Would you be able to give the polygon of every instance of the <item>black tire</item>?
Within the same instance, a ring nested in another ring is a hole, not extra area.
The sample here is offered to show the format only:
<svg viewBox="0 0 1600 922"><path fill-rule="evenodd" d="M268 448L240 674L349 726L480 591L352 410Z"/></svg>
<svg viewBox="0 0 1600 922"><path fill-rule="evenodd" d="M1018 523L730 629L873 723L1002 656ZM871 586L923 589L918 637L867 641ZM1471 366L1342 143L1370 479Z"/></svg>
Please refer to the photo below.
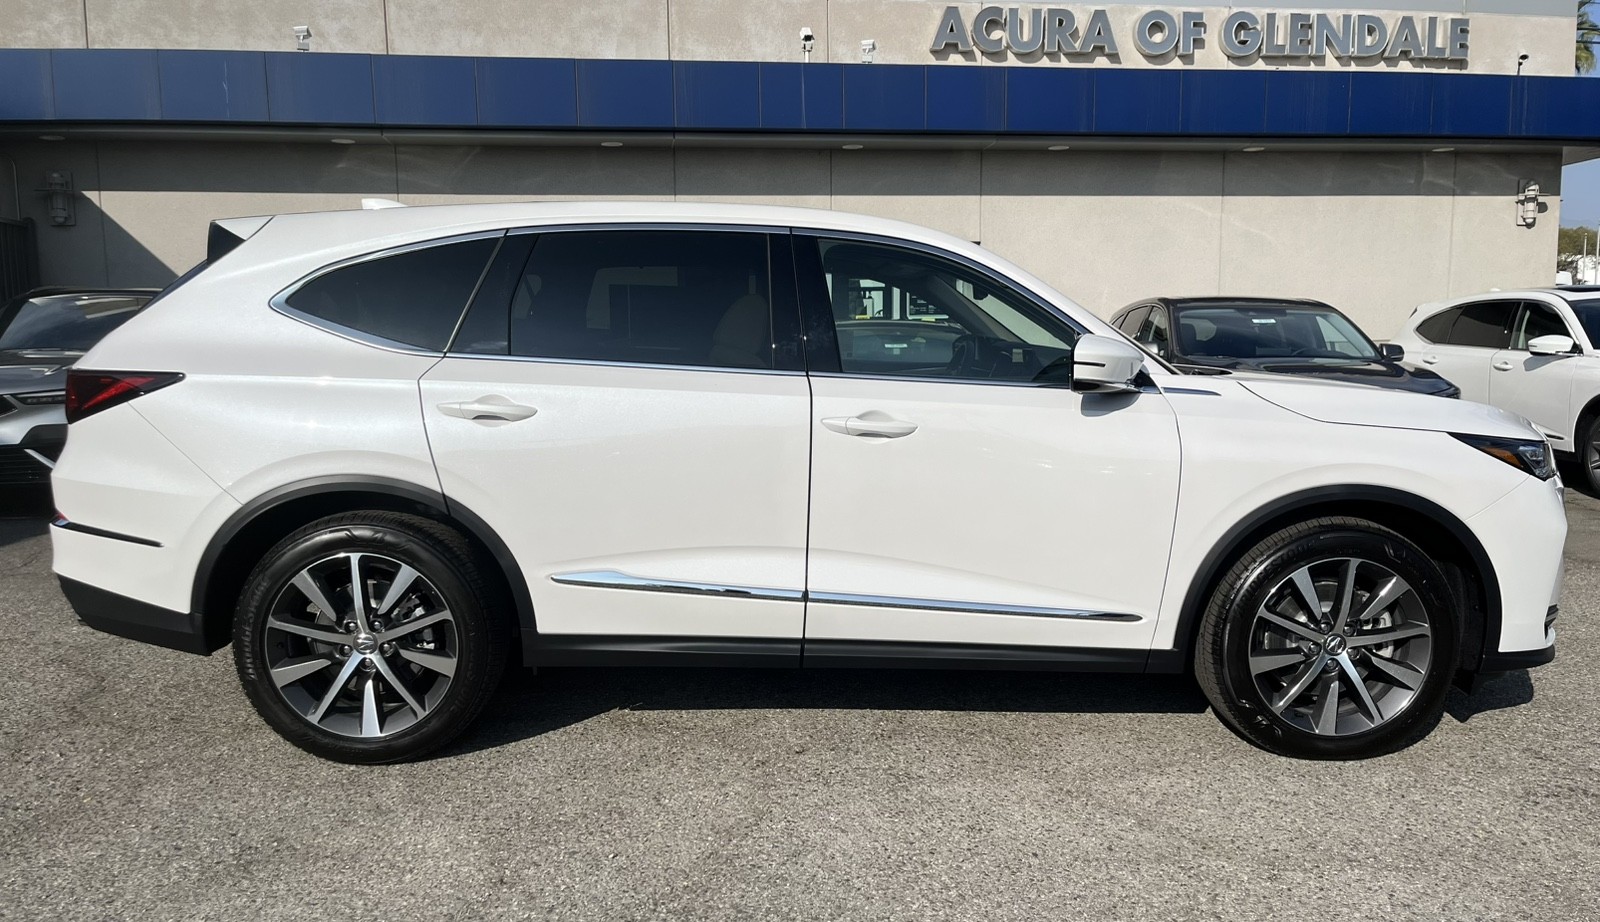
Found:
<svg viewBox="0 0 1600 922"><path fill-rule="evenodd" d="M1600 444L1596 444L1600 437L1600 414L1590 414L1584 421L1578 434L1578 441L1575 447L1575 460L1580 467L1583 489L1591 496L1600 496Z"/></svg>
<svg viewBox="0 0 1600 922"><path fill-rule="evenodd" d="M1224 576L1209 601L1196 642L1195 676L1220 719L1244 739L1268 751L1301 758L1334 760L1368 758L1404 749L1427 735L1439 721L1458 657L1459 631L1458 602L1444 573L1421 548L1393 530L1356 518L1326 517L1295 524L1272 534L1244 553ZM1370 579L1368 590L1352 588L1343 609L1356 612L1385 598L1386 570L1413 590L1371 619L1372 629L1357 628L1342 641L1312 627L1323 643L1267 620L1265 605L1280 619L1296 610L1311 621L1294 577L1304 567L1324 609L1321 627L1335 622L1345 581L1355 588L1359 579ZM1377 668L1398 662L1408 670L1402 678L1417 687L1405 690ZM1432 633L1381 646L1376 640L1416 630L1425 625ZM1357 559L1356 576L1346 577L1345 559ZM1365 676L1365 693L1358 691L1351 675ZM1279 660L1290 661L1275 669L1253 670ZM1313 683L1299 692L1292 691L1302 680ZM1416 669L1407 656L1426 664ZM1332 692L1315 694L1323 683Z"/></svg>
<svg viewBox="0 0 1600 922"><path fill-rule="evenodd" d="M318 756L345 763L376 764L415 759L453 740L477 718L500 683L514 635L504 595L487 575L487 565L459 533L441 523L417 516L381 511L359 511L326 517L293 532L267 552L244 584L234 624L235 661L244 691L262 718L287 741ZM364 623L389 628L389 635L374 628L342 648L282 627L291 621L320 636L343 630L341 623L354 623L348 568L343 586L337 585L339 560L355 555L365 591ZM326 658L328 667L279 688L270 666ZM400 580L400 564L417 571L409 594L398 591L386 626L374 597ZM290 589L303 573L315 573L326 603L342 611L324 623L323 609L302 589ZM415 664L430 659L451 671ZM412 632L380 645L380 638ZM318 711L315 704L324 696L330 703ZM304 696L298 707L289 695Z"/></svg>

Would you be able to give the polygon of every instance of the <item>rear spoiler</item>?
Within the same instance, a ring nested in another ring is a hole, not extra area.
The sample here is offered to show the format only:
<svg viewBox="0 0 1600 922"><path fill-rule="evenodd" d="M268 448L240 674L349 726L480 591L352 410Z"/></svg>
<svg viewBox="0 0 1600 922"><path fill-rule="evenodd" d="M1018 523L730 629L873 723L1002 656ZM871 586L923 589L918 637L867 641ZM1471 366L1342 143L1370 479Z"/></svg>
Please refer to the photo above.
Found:
<svg viewBox="0 0 1600 922"><path fill-rule="evenodd" d="M214 263L253 235L269 222L272 216L258 216L215 220L210 224L207 240L206 264Z"/></svg>

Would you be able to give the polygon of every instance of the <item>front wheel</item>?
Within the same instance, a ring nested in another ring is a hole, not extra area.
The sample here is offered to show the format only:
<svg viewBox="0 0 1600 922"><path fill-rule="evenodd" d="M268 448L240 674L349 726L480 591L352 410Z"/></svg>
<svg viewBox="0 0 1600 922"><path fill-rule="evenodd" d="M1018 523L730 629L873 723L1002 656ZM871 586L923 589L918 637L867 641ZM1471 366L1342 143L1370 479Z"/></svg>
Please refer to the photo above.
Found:
<svg viewBox="0 0 1600 922"><path fill-rule="evenodd" d="M1381 755L1413 744L1438 724L1457 657L1458 632L1455 596L1438 566L1410 540L1371 521L1331 516L1300 523L1269 536L1243 555L1222 579L1205 613L1196 647L1196 676L1221 720L1250 742L1277 753L1315 759L1352 759Z"/></svg>
<svg viewBox="0 0 1600 922"><path fill-rule="evenodd" d="M383 763L418 757L448 742L468 726L482 710L504 671L510 632L505 608L474 551L459 534L437 522L416 516L374 511L343 514L319 520L286 537L268 552L246 582L235 624L235 660L243 688L260 715L285 739L314 754L346 763Z"/></svg>

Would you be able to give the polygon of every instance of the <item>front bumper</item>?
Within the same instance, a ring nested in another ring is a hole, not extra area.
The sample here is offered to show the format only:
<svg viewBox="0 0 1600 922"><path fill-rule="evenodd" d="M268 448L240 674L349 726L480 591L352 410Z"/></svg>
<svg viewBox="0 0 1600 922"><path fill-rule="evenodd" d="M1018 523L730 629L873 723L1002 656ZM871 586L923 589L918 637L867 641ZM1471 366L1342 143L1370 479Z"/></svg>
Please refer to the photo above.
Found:
<svg viewBox="0 0 1600 922"><path fill-rule="evenodd" d="M67 439L67 426L60 406L18 407L0 396L0 485L48 484L54 462L59 458Z"/></svg>
<svg viewBox="0 0 1600 922"><path fill-rule="evenodd" d="M1485 652L1478 672L1487 674L1508 672L1533 668L1553 662L1556 655L1554 631L1554 624L1559 611L1559 606L1551 605L1548 610L1544 625L1548 644L1542 648L1511 652Z"/></svg>

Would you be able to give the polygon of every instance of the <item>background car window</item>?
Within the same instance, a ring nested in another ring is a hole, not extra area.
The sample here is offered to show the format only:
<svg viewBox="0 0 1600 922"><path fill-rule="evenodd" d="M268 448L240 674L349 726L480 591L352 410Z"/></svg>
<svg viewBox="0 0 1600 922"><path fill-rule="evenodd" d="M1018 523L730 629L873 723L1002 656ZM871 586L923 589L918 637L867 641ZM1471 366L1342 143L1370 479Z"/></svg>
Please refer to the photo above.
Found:
<svg viewBox="0 0 1600 922"><path fill-rule="evenodd" d="M980 380L1045 381L1059 373L1063 381L1070 373L1070 354L1078 334L1068 324L1019 293L960 263L912 250L852 241L820 240L821 263L834 319L841 371L848 373L885 374Z"/></svg>
<svg viewBox="0 0 1600 922"><path fill-rule="evenodd" d="M1591 344L1600 343L1600 298L1571 298L1569 303L1583 328Z"/></svg>
<svg viewBox="0 0 1600 922"><path fill-rule="evenodd" d="M1348 319L1329 307L1307 306L1278 307L1253 305L1183 308L1178 314L1179 351L1188 358L1223 361L1269 358L1292 358L1315 361L1373 360L1379 355L1376 347Z"/></svg>
<svg viewBox="0 0 1600 922"><path fill-rule="evenodd" d="M1508 347L1510 340L1510 329L1517 304L1509 302L1487 302L1465 306L1451 330L1448 344L1453 345L1499 349Z"/></svg>
<svg viewBox="0 0 1600 922"><path fill-rule="evenodd" d="M1447 344L1450 340L1450 335L1454 324L1462 312L1462 308L1453 308L1441 312L1429 318L1418 325L1416 331L1421 338L1429 342L1437 344Z"/></svg>
<svg viewBox="0 0 1600 922"><path fill-rule="evenodd" d="M1511 349L1527 350L1529 341L1540 337L1552 335L1572 336L1566 324L1555 310L1547 305L1534 302L1525 302L1519 318Z"/></svg>
<svg viewBox="0 0 1600 922"><path fill-rule="evenodd" d="M1145 320L1149 316L1150 307L1141 307L1128 312L1117 324L1118 329L1130 338L1137 339L1138 332L1143 325Z"/></svg>
<svg viewBox="0 0 1600 922"><path fill-rule="evenodd" d="M520 356L629 363L741 368L773 368L768 241L765 234L700 231L589 231L539 235L510 301L509 352Z"/></svg>
<svg viewBox="0 0 1600 922"><path fill-rule="evenodd" d="M499 240L493 237L432 246L364 261L330 271L307 282L287 298L286 304L295 310L379 338L432 351L444 350Z"/></svg>
<svg viewBox="0 0 1600 922"><path fill-rule="evenodd" d="M1158 356L1165 357L1169 354L1169 332L1167 312L1163 307L1153 307L1140 327L1135 337L1138 342L1147 347Z"/></svg>
<svg viewBox="0 0 1600 922"><path fill-rule="evenodd" d="M32 351L43 350L81 353L91 348L112 330L130 318L148 303L150 296L64 294L37 297L24 301L13 310L0 313L0 351Z"/></svg>

